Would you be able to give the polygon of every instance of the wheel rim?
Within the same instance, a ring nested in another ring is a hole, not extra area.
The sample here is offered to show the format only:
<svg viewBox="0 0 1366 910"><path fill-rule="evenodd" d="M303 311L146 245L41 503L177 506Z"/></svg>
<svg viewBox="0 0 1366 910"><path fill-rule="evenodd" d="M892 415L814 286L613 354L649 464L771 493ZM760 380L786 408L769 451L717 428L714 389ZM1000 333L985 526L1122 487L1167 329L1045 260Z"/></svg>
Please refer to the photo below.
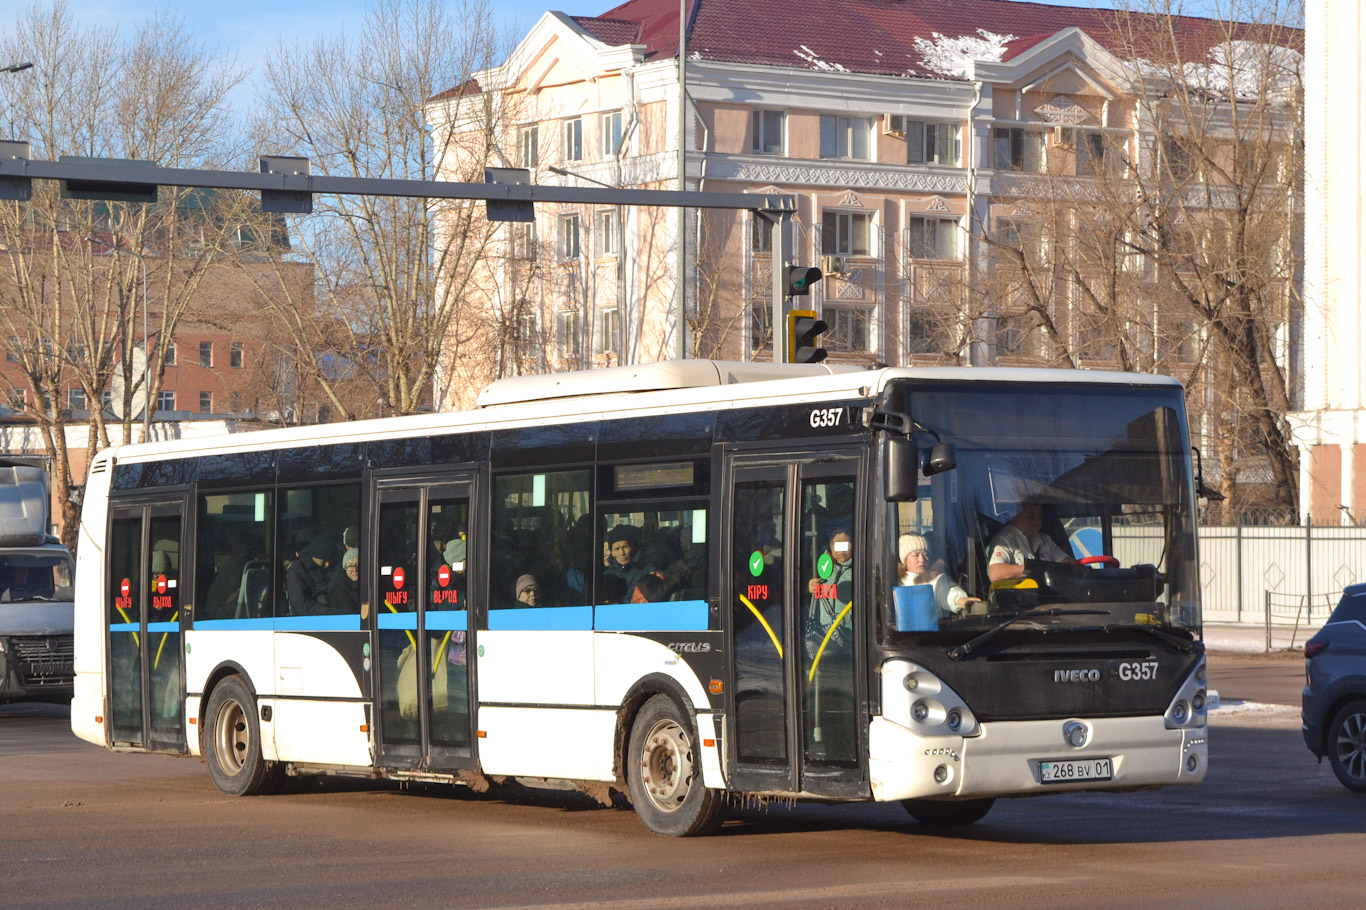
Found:
<svg viewBox="0 0 1366 910"><path fill-rule="evenodd" d="M1339 764L1348 775L1358 781L1366 779L1366 717L1358 713L1347 716L1339 726L1336 739L1336 755Z"/></svg>
<svg viewBox="0 0 1366 910"><path fill-rule="evenodd" d="M230 776L234 776L242 771L247 762L250 746L250 729L245 712L241 704L235 700L229 699L223 704L216 718L214 735L217 755L223 770Z"/></svg>
<svg viewBox="0 0 1366 910"><path fill-rule="evenodd" d="M693 756L687 732L673 720L661 720L651 727L644 740L641 758L641 779L646 795L654 807L665 812L675 811L682 806L692 786L694 778Z"/></svg>

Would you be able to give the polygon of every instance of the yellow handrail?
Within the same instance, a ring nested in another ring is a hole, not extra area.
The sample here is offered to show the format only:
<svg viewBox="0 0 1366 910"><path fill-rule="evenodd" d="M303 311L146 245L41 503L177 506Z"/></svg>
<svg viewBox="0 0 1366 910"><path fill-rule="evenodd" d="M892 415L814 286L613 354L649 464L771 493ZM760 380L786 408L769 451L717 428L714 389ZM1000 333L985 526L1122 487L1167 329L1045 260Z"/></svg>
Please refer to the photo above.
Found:
<svg viewBox="0 0 1366 910"><path fill-rule="evenodd" d="M852 606L852 601L850 601L837 617L835 621L831 624L812 662L808 677L809 682L814 681L814 674L821 657L836 628L849 612Z"/></svg>
<svg viewBox="0 0 1366 910"><path fill-rule="evenodd" d="M757 609L744 595L738 595L740 599L754 615L763 626L775 646L780 659L783 657L782 647L770 626Z"/></svg>

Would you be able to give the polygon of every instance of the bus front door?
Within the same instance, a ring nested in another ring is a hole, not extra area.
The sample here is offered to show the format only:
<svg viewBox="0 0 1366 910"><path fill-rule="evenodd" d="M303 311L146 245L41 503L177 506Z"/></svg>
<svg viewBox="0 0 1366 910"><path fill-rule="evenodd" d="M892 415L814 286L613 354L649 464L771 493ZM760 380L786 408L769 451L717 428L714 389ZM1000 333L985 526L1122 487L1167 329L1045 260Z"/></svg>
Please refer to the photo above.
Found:
<svg viewBox="0 0 1366 910"><path fill-rule="evenodd" d="M181 562L184 501L178 500L118 504L111 509L111 528L108 561L108 664L107 713L110 744L128 745L156 751L185 752L184 709L185 691L182 664L184 614L182 601Z"/></svg>
<svg viewBox="0 0 1366 910"><path fill-rule="evenodd" d="M472 478L454 481L445 477L427 484L408 480L380 483L373 538L376 556L374 633L376 646L374 691L378 700L377 740L381 765L416 769L455 770L473 766L470 667L467 636L470 627L467 595L472 589Z"/></svg>
<svg viewBox="0 0 1366 910"><path fill-rule="evenodd" d="M792 791L833 797L866 795L868 784L861 756L866 751L861 684L863 617L857 606L865 600L867 543L859 529L867 527L859 494L860 458L811 455L795 458L732 456L728 469L729 507L724 580L732 655L728 734L731 789Z"/></svg>

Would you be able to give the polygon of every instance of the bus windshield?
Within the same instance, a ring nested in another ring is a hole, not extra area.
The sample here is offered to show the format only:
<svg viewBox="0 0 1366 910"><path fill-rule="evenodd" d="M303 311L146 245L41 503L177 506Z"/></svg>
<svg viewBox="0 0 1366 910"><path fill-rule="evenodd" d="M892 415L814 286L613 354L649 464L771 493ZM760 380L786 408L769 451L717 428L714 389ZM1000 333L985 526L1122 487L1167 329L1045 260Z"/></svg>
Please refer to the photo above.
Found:
<svg viewBox="0 0 1366 910"><path fill-rule="evenodd" d="M887 600L891 634L956 632L969 638L1007 622L1028 627L1143 628L1189 641L1200 633L1189 456L1180 388L1050 387L1011 385L986 390L967 386L901 389L901 399L917 424L955 447L956 469L919 479L917 501L889 504L891 593ZM916 442L924 449L933 440L918 432Z"/></svg>

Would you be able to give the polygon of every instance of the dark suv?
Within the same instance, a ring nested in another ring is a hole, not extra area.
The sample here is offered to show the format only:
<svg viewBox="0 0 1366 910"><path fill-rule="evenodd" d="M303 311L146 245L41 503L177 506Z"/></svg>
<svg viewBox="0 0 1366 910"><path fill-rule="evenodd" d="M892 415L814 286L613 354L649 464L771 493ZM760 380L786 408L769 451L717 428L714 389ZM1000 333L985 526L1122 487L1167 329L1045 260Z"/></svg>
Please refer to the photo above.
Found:
<svg viewBox="0 0 1366 910"><path fill-rule="evenodd" d="M1302 694L1302 732L1307 747L1320 759L1327 754L1334 772L1342 784L1351 790L1366 792L1366 584L1347 586L1339 603L1323 628L1306 642L1304 649L1306 660L1306 684Z"/></svg>

